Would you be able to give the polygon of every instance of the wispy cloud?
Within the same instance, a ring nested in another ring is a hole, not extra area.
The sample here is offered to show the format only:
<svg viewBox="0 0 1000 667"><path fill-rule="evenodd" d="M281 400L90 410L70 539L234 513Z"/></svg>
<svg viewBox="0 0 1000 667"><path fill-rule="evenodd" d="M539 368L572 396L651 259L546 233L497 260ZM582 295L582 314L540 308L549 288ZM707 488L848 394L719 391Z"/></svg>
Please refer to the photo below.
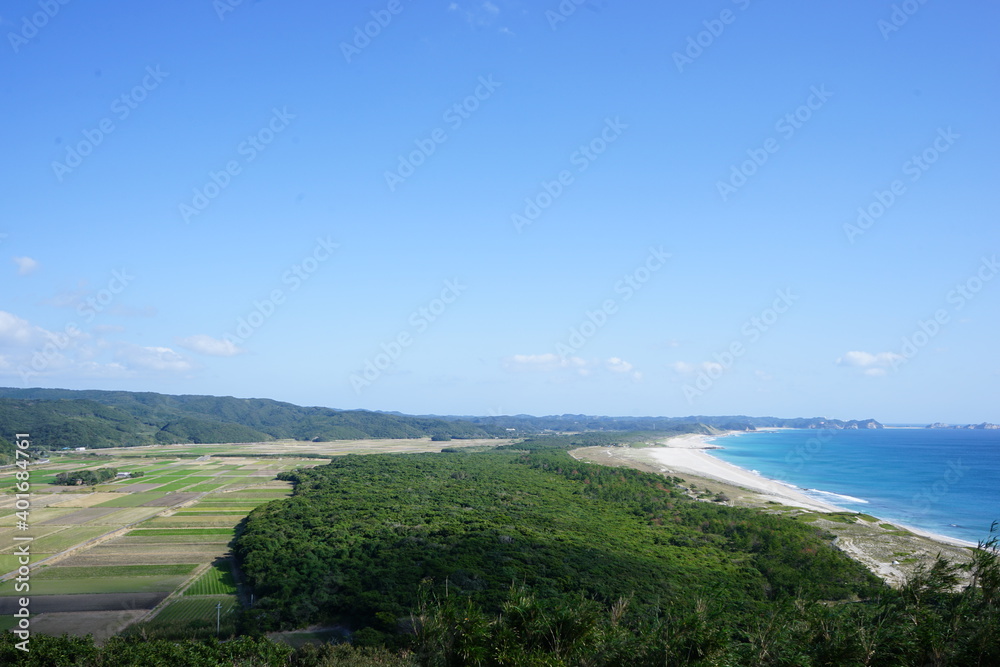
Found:
<svg viewBox="0 0 1000 667"><path fill-rule="evenodd" d="M22 257L15 257L11 258L18 268L18 275L24 276L35 272L39 267L39 263L34 259L26 256Z"/></svg>
<svg viewBox="0 0 1000 667"><path fill-rule="evenodd" d="M598 372L606 372L616 375L625 375L636 381L641 381L642 373L636 370L633 364L619 357L612 357L605 360L596 359L590 360L575 356L562 357L554 353L544 353L542 354L520 354L509 357L504 360L504 369L513 372L534 372L543 373L566 372L583 377L590 376Z"/></svg>
<svg viewBox="0 0 1000 667"><path fill-rule="evenodd" d="M147 347L130 344L122 344L116 351L116 359L125 364L131 369L148 370L162 372L187 372L194 369L194 365L184 357L170 348L164 347Z"/></svg>
<svg viewBox="0 0 1000 667"><path fill-rule="evenodd" d="M218 339L204 334L199 334L179 339L178 338L177 344L184 348L191 350L198 353L210 356L231 357L244 353L246 350L238 346L231 340Z"/></svg>
<svg viewBox="0 0 1000 667"><path fill-rule="evenodd" d="M886 375L887 369L904 359L901 355L891 352L870 353L863 351L849 351L836 360L836 365L860 369L865 376L880 377Z"/></svg>

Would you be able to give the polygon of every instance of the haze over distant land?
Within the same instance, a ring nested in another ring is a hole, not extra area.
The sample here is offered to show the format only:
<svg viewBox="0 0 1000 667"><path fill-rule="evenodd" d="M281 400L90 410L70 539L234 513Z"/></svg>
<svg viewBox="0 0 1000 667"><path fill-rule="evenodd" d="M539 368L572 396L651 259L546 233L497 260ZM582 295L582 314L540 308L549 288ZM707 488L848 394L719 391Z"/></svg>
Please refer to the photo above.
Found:
<svg viewBox="0 0 1000 667"><path fill-rule="evenodd" d="M729 1L702 3L461 0L433 3L210 2L116 5L23 0L6 4L0 19L8 133L0 239L0 385L272 397L294 403L422 414L825 415L918 424L1000 422L995 396L1000 370L1000 228L996 223L997 105L998 3Z"/></svg>

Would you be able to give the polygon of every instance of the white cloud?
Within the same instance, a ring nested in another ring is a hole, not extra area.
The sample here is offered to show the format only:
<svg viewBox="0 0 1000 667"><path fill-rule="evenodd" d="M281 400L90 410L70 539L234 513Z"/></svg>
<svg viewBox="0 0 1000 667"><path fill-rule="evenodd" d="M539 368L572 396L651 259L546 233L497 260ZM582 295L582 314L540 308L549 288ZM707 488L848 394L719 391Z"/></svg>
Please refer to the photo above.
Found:
<svg viewBox="0 0 1000 667"><path fill-rule="evenodd" d="M632 364L617 357L612 357L606 361L606 366L611 372L620 373L627 373L631 372L633 368Z"/></svg>
<svg viewBox="0 0 1000 667"><path fill-rule="evenodd" d="M44 331L39 328L32 325L25 320L11 313L4 311L0 311L0 345L25 346L32 344L37 338L38 332Z"/></svg>
<svg viewBox="0 0 1000 667"><path fill-rule="evenodd" d="M677 373L683 375L689 374L694 371L696 367L692 364L685 362L680 361L672 363L668 366Z"/></svg>
<svg viewBox="0 0 1000 667"><path fill-rule="evenodd" d="M891 352L883 352L874 354L862 351L849 351L835 361L837 365L863 369L868 369L868 371L882 371L881 373L877 372L866 372L865 375L876 376L884 375L884 369L891 367L896 363L904 359L901 355Z"/></svg>
<svg viewBox="0 0 1000 667"><path fill-rule="evenodd" d="M635 370L632 364L618 357L612 357L605 360L587 360L580 357L562 357L553 353L527 355L514 355L504 360L504 366L508 371L547 372L569 371L581 376L592 376L595 372L606 371L619 375L628 375L635 381L641 380L642 376L641 372Z"/></svg>
<svg viewBox="0 0 1000 667"><path fill-rule="evenodd" d="M229 357L244 353L246 350L236 345L230 340L219 339L203 334L199 334L177 340L178 345L185 348L205 355L214 356Z"/></svg>
<svg viewBox="0 0 1000 667"><path fill-rule="evenodd" d="M6 376L17 375L25 382L38 377L61 378L112 378L133 376L143 371L186 372L196 369L193 364L175 351L164 347L150 347L112 342L67 324L64 330L55 332L44 329L12 313L0 310L0 349L3 353L0 374ZM120 327L102 327L101 331L120 330Z"/></svg>
<svg viewBox="0 0 1000 667"><path fill-rule="evenodd" d="M27 275L38 269L39 263L35 260L26 256L24 257L12 257L13 261L18 267L18 275Z"/></svg>
<svg viewBox="0 0 1000 667"><path fill-rule="evenodd" d="M634 365L618 357L612 357L605 361L605 366L610 372L618 374L626 374L634 381L641 381L643 376L641 372L634 369Z"/></svg>
<svg viewBox="0 0 1000 667"><path fill-rule="evenodd" d="M130 369L142 369L155 371L178 372L185 372L193 370L193 365L185 358L174 350L164 347L145 347L132 344L123 344L116 352L116 358Z"/></svg>

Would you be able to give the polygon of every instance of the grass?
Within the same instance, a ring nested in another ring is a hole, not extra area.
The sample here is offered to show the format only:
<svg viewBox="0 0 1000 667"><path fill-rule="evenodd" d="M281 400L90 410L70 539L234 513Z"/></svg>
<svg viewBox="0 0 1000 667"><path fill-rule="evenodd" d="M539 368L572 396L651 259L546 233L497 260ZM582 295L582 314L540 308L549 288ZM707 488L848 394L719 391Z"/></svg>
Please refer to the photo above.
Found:
<svg viewBox="0 0 1000 667"><path fill-rule="evenodd" d="M228 559L216 563L207 571L184 592L184 596L203 595L228 595L235 594L237 590Z"/></svg>

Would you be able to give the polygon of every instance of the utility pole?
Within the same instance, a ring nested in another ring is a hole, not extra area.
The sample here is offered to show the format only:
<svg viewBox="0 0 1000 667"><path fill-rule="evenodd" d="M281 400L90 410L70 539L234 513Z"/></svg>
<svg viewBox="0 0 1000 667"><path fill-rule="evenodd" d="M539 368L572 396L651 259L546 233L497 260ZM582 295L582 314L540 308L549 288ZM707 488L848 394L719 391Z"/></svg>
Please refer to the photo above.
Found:
<svg viewBox="0 0 1000 667"><path fill-rule="evenodd" d="M220 633L221 613L221 609L222 605L220 601L217 605L217 637Z"/></svg>

